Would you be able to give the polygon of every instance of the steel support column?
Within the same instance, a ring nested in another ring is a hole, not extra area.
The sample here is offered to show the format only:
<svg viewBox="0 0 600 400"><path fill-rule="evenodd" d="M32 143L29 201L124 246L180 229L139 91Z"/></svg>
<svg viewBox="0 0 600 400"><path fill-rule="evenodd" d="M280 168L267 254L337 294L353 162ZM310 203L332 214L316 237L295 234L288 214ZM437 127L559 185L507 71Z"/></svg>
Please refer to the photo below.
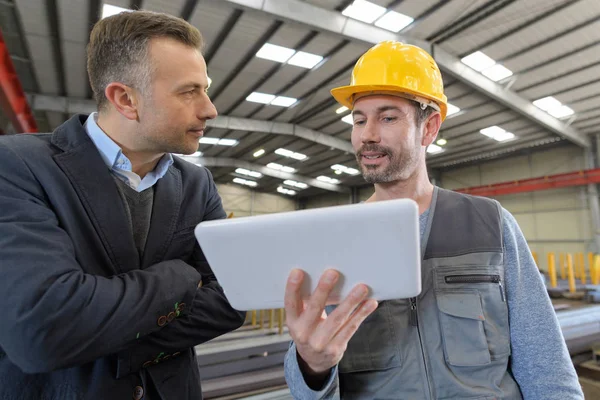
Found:
<svg viewBox="0 0 600 400"><path fill-rule="evenodd" d="M597 184L591 182L587 187L589 205L592 221L592 230L594 247L593 252L598 254L600 251L600 202ZM591 150L586 150L586 163L588 168L597 168L600 154L596 153L596 154ZM596 142L597 142L600 135L596 135Z"/></svg>

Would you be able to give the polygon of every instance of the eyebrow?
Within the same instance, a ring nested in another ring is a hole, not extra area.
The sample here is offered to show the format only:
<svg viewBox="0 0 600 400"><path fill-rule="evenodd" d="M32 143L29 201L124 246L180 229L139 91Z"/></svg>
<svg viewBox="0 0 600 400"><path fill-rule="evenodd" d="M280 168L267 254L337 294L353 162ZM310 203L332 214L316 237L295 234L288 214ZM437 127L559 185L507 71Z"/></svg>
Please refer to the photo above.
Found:
<svg viewBox="0 0 600 400"><path fill-rule="evenodd" d="M406 112L395 106L389 105L385 105L377 108L376 111L378 113L382 113L388 111L397 111L405 115L406 115ZM365 113L359 110L353 110L351 115L358 115L365 116Z"/></svg>
<svg viewBox="0 0 600 400"><path fill-rule="evenodd" d="M188 82L178 86L177 91L183 90L186 89L203 89L203 86L197 83L192 82ZM204 88L207 89L208 89L208 87Z"/></svg>

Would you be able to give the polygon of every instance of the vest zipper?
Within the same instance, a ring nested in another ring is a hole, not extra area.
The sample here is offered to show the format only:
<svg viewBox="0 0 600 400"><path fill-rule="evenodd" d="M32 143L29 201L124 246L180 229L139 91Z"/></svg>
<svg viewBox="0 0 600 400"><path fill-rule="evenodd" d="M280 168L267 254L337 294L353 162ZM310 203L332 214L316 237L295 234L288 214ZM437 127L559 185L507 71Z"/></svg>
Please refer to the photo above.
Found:
<svg viewBox="0 0 600 400"><path fill-rule="evenodd" d="M409 299L410 303L410 324L416 327L418 336L419 337L420 347L424 364L426 378L429 391L429 398L434 400L433 391L431 386L430 375L424 349L423 342L420 331L418 322L417 301L416 297L414 297Z"/></svg>
<svg viewBox="0 0 600 400"><path fill-rule="evenodd" d="M416 298L410 298L410 325L414 326L418 326L418 318L416 308Z"/></svg>
<svg viewBox="0 0 600 400"><path fill-rule="evenodd" d="M505 296L501 278L500 279L500 275L471 274L472 275L451 275L445 277L445 282L449 284L466 283L497 283L499 286L500 294L502 302L505 302Z"/></svg>

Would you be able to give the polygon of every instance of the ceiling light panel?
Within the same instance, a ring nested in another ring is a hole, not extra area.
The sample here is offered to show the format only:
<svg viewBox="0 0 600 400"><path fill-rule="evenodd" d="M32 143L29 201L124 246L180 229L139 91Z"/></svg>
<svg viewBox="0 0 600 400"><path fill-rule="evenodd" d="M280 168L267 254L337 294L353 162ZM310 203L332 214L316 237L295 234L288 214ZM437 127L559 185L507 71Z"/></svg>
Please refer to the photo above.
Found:
<svg viewBox="0 0 600 400"><path fill-rule="evenodd" d="M406 15L393 11L389 11L375 22L375 25L382 28L396 33L400 31L412 23L414 19Z"/></svg>
<svg viewBox="0 0 600 400"><path fill-rule="evenodd" d="M341 13L345 16L367 23L372 23L385 14L387 10L383 7L365 0L356 0Z"/></svg>
<svg viewBox="0 0 600 400"><path fill-rule="evenodd" d="M294 54L295 50L289 48L268 43L265 43L261 48L256 54L257 57L269 60L278 62L283 63L287 62Z"/></svg>
<svg viewBox="0 0 600 400"><path fill-rule="evenodd" d="M288 64L308 69L312 69L322 61L323 57L315 54L299 51L290 58L287 62Z"/></svg>
<svg viewBox="0 0 600 400"><path fill-rule="evenodd" d="M475 70L480 72L496 64L495 60L492 59L483 53L479 51L477 51L461 59L461 62Z"/></svg>

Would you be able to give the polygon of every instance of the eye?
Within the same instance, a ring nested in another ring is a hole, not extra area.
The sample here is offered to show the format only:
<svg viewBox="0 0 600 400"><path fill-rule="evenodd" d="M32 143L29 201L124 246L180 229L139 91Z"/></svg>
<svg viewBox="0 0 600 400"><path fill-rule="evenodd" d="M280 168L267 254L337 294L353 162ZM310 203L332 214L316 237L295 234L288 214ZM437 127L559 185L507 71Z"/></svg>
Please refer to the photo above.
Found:
<svg viewBox="0 0 600 400"><path fill-rule="evenodd" d="M398 118L389 116L388 117L384 117L382 118L384 122L392 122L396 120Z"/></svg>
<svg viewBox="0 0 600 400"><path fill-rule="evenodd" d="M354 123L354 125L365 125L363 124L367 121L363 120L355 120Z"/></svg>

